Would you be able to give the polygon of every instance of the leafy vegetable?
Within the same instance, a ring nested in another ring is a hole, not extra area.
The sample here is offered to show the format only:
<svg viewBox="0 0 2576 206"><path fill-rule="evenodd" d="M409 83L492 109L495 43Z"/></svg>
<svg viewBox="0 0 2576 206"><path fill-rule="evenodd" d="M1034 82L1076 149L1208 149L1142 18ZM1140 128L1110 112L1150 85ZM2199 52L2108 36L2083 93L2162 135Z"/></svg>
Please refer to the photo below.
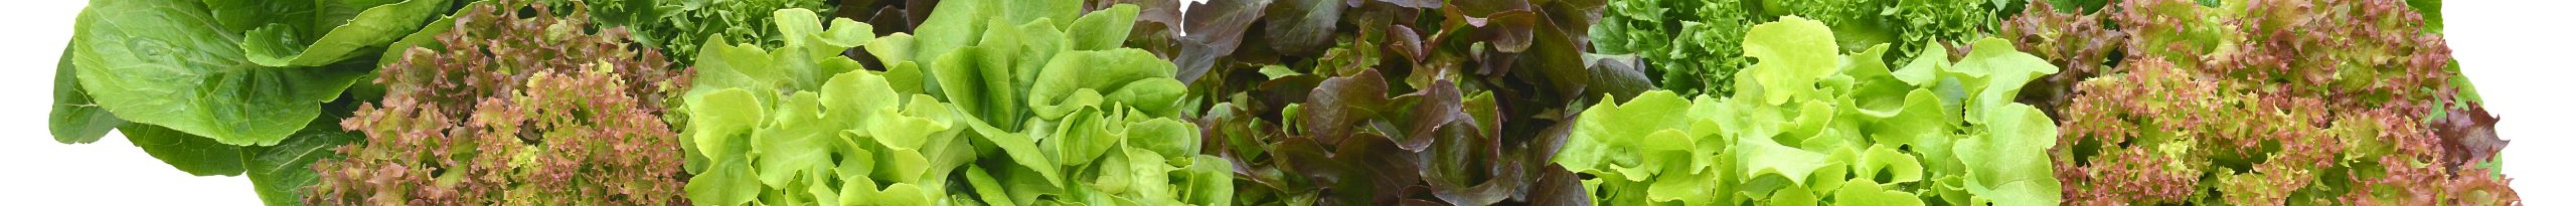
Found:
<svg viewBox="0 0 2576 206"><path fill-rule="evenodd" d="M1187 16L1139 17L1147 27L1128 43L1159 52L1181 68L1182 78L1190 84L1189 95L1182 98L1211 142L1212 151L1238 166L1235 205L1570 204L1583 200L1576 175L1540 162L1562 137L1571 113L1564 106L1596 96L1630 97L1653 86L1631 57L1586 55L1600 1L1215 1L1193 6ZM1186 29L1188 36L1175 36L1173 28Z"/></svg>
<svg viewBox="0 0 2576 206"><path fill-rule="evenodd" d="M278 143L321 113L321 103L333 100L368 71L357 64L337 62L354 56L359 48L390 43L394 37L412 32L428 21L427 16L441 11L444 0L370 1L355 2L245 1L173 2L142 0L93 1L80 17L70 56L79 86L99 108L114 113L139 115L117 116L126 121L159 126L189 134L203 136L227 145L272 145Z"/></svg>
<svg viewBox="0 0 2576 206"><path fill-rule="evenodd" d="M342 94L367 75L378 49L430 23L430 17L451 10L446 0L304 1L231 1L91 0L77 21L74 38L65 49L61 64L56 68L54 110L48 120L56 141L67 143L94 142L114 127L155 158L191 175L247 175L265 204L294 206L304 195L302 188L317 180L306 164L335 156L315 151L355 139L328 123L348 114L356 99L373 98L363 93Z"/></svg>
<svg viewBox="0 0 2576 206"><path fill-rule="evenodd" d="M2052 152L2056 172L2065 182L2065 197L2078 204L2178 204L2277 205L2329 204L2516 205L2519 201L2491 157L2506 143L2490 132L2495 118L2485 113L2459 75L2438 30L2404 2L2392 0L2320 1L2251 0L2206 1L2157 0L2116 2L2102 9L2121 36L2076 37L2126 42L2118 57L2101 61L2089 45L2076 55L2050 56L2056 62L2083 65L2103 63L2102 76L2067 86L2072 95L2059 112L2066 133ZM2024 18L2028 22L2086 21L2092 18L2048 13L2035 6ZM2097 33L2101 28L2042 26L2032 32ZM2068 47L2043 44L2026 40L2024 47Z"/></svg>
<svg viewBox="0 0 2576 206"><path fill-rule="evenodd" d="M1650 91L1624 103L1604 102L1582 111L1564 145L1549 160L1571 171L1592 175L1583 181L1595 204L1618 205L1677 204L1694 205L1780 204L1967 205L2054 205L2060 201L2058 181L2049 166L2047 149L2056 145L2057 127L2034 106L2010 102L2020 85L2059 69L2034 56L2011 50L2006 41L1990 38L1976 41L1973 52L1952 63L1937 45L1896 71L1877 59L1888 49L1884 44L1852 54L1837 54L1834 31L1820 21L1790 15L1777 22L1754 25L1746 34L1744 52L1759 62L1737 78L1733 96L1685 98L1671 91Z"/></svg>
<svg viewBox="0 0 2576 206"><path fill-rule="evenodd" d="M54 105L48 119L49 129L56 141L64 143L87 143L94 142L101 138L111 129L125 125L125 121L116 117L111 113L99 107L78 84L74 67L71 62L72 56L71 48L67 47L55 72Z"/></svg>
<svg viewBox="0 0 2576 206"><path fill-rule="evenodd" d="M578 0L589 2L586 9L600 24L626 27L633 35L634 42L652 47L673 57L693 57L703 42L719 39L729 42L776 46L782 43L779 32L772 28L771 11L792 8L827 11L832 8L823 0ZM673 59L683 65L694 63L694 58ZM559 5L572 0L546 0ZM574 9L560 9L559 12L568 12Z"/></svg>
<svg viewBox="0 0 2576 206"><path fill-rule="evenodd" d="M688 96L692 170L697 173L687 187L692 200L714 205L967 204L1216 205L1231 202L1233 183L1228 162L1199 152L1197 127L1172 117L1184 85L1173 79L1173 66L1142 50L1119 48L1139 10L1133 6L1113 6L1083 14L1077 2L943 1L915 34L874 37L871 26L844 19L816 23L813 11L786 8L773 14L786 43L776 48L711 41L699 55L698 78ZM839 55L845 49L862 46L884 72Z"/></svg>
<svg viewBox="0 0 2576 206"><path fill-rule="evenodd" d="M387 87L384 101L364 104L339 125L369 137L360 143L342 146L334 152L347 158L318 161L309 170L310 193L302 199L309 204L409 204L658 205L687 204L681 197L685 173L680 155L678 134L660 118L663 93L682 91L686 82L671 82L677 74L657 52L629 50L624 30L585 31L589 25L584 12L576 11L567 16L552 16L551 7L509 0L477 3L450 20L455 23L438 35L436 47L412 47L403 58L380 69L375 82ZM537 12L524 14L518 10L532 7Z"/></svg>
<svg viewBox="0 0 2576 206"><path fill-rule="evenodd" d="M2023 13L2002 23L2003 29L2000 36L2014 40L2017 48L2028 51L2066 69L2060 73L2049 75L2025 87L2021 102L2028 103L2041 108L2053 117L2065 117L2058 113L2074 95L2075 83L2106 73L2117 54L2127 41L2126 34L2106 21L2107 13L2078 14L2051 11L2058 8L2054 3L2042 2L2031 2Z"/></svg>
<svg viewBox="0 0 2576 206"><path fill-rule="evenodd" d="M1824 22L1834 31L1836 42L1831 42L1845 52L1857 52L1877 44L1892 44L1895 57L1888 62L1905 62L1934 44L1961 44L1995 32L2005 8L2020 3L2015 1L1956 0L1952 1L1890 0L1611 0L1600 16L1603 23L1591 30L1601 54L1634 55L1646 61L1647 72L1659 76L1658 85L1685 95L1703 94L1721 96L1732 93L1732 77L1752 63L1743 58L1742 41L1753 24L1776 20L1781 16L1795 15Z"/></svg>

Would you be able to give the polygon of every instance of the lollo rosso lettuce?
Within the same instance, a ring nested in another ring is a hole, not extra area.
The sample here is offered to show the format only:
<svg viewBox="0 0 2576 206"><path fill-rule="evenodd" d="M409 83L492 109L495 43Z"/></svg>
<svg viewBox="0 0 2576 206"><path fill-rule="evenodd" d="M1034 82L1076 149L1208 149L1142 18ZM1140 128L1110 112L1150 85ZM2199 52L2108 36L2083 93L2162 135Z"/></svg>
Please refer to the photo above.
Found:
<svg viewBox="0 0 2576 206"><path fill-rule="evenodd" d="M2057 127L2034 106L2012 102L2022 85L2059 69L2032 55L2012 50L2008 41L1990 38L1975 41L1973 49L1954 63L1937 44L1892 73L1879 59L1888 48L1882 44L1857 53L1838 54L1832 29L1822 22L1789 15L1778 22L1755 25L1745 33L1744 55L1760 62L1736 77L1734 95L1685 98L1671 91L1650 91L1624 103L1604 102L1581 112L1563 148L1552 155L1551 162L1592 177L1582 180L1594 204L1617 205L1679 204L1684 205L2058 205L2060 183L2052 173L2047 149L2056 145Z"/></svg>
<svg viewBox="0 0 2576 206"><path fill-rule="evenodd" d="M1219 205L1231 202L1233 181L1229 162L1199 152L1198 127L1173 116L1182 88L1173 66L1142 50L1119 48L1139 11L1135 6L1112 6L1085 13L1079 2L942 1L916 32L875 37L871 26L848 19L833 19L827 27L811 10L785 9L771 14L785 44L775 48L710 40L698 55L697 78L686 97L689 170L696 174L686 186L690 200L707 205L930 205L935 204L990 205L1084 204L1091 205ZM880 65L868 65L838 55L860 46Z"/></svg>
<svg viewBox="0 0 2576 206"><path fill-rule="evenodd" d="M384 101L365 104L339 125L369 138L335 150L346 157L312 164L319 177L303 203L331 205L685 205L681 190L687 175L682 167L678 134L657 115L665 113L661 99L687 85L661 54L650 49L632 50L624 29L612 28L590 33L587 12L571 11L565 16L553 16L552 8L575 8L579 5L542 5L523 0L477 2L438 25L449 26L406 49L403 57L379 70L375 83L386 86ZM532 6L534 13L515 12Z"/></svg>
<svg viewBox="0 0 2576 206"><path fill-rule="evenodd" d="M2062 87L2072 92L2060 112L2067 132L2052 155L2070 202L2084 204L2319 205L2519 205L2519 197L2498 169L2496 155L2506 143L2492 132L2496 118L2485 112L2441 37L2436 13L2415 11L2430 2L2386 0L2330 0L2326 1L2240 0L2215 1L2135 0L2108 4L2100 15L2127 34L2120 58L2098 63L2084 55L2054 57L2065 63L2117 65L2101 70L2102 76Z"/></svg>

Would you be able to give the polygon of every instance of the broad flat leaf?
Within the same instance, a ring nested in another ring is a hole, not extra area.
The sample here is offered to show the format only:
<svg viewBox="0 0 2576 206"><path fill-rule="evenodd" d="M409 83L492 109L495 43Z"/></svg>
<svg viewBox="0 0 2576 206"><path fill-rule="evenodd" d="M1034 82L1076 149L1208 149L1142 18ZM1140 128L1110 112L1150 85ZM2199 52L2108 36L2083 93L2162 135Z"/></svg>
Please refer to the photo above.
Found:
<svg viewBox="0 0 2576 206"><path fill-rule="evenodd" d="M1278 0L1270 5L1263 20L1267 25L1263 31L1273 49L1285 55L1302 56L1319 54L1334 45L1333 35L1346 7L1341 0Z"/></svg>
<svg viewBox="0 0 2576 206"><path fill-rule="evenodd" d="M1386 94L1388 89L1384 78L1374 70L1363 70L1358 75L1330 78L1315 86L1307 98L1306 111L1302 111L1303 116L1299 119L1307 135L1321 136L1326 144L1335 143L1359 126L1355 125L1378 113L1382 109L1395 109L1384 106L1389 103Z"/></svg>
<svg viewBox="0 0 2576 206"><path fill-rule="evenodd" d="M272 145L285 138L319 115L320 103L332 100L371 69L367 65L312 68L281 68L261 67L246 61L239 47L240 40L224 31L174 28L200 28L219 24L209 12L190 6L197 2L180 0L94 1L78 19L73 40L73 60L81 86L104 109L119 114L155 114L123 116L127 121L156 125L234 145Z"/></svg>
<svg viewBox="0 0 2576 206"><path fill-rule="evenodd" d="M1025 133L1014 133L995 130L981 129L986 127L977 127L977 136L982 136L981 140L1000 148L1010 160L1022 166L1037 172L1053 186L1063 186L1062 177L1055 161L1038 149L1036 141L1029 135ZM1100 128L1081 128L1095 130Z"/></svg>
<svg viewBox="0 0 2576 206"><path fill-rule="evenodd" d="M1190 165L1180 170L1180 178L1185 178L1182 182L1175 184L1182 186L1180 198L1190 204L1214 206L1218 205L1233 204L1236 197L1234 183L1236 179L1233 172L1235 166L1231 162L1216 156L1204 155L1194 155L1193 159L1189 159Z"/></svg>
<svg viewBox="0 0 2576 206"><path fill-rule="evenodd" d="M1242 42L1245 32L1255 20L1262 19L1271 0L1239 0L1237 1L1210 1L1191 6L1182 28L1187 32L1181 39L1179 55L1170 59L1179 68L1178 79L1184 82L1194 82L1202 76L1208 73L1220 58L1230 56Z"/></svg>
<svg viewBox="0 0 2576 206"><path fill-rule="evenodd" d="M1127 4L1120 4L1086 14L1076 19L1062 19L1056 21L1071 21L1072 25L1065 32L1071 39L1071 49L1081 51L1107 50L1120 48L1126 42L1132 27L1137 24L1138 7Z"/></svg>
<svg viewBox="0 0 2576 206"><path fill-rule="evenodd" d="M1200 154L1200 138L1198 126L1169 118L1156 118L1144 120L1130 124L1128 132L1130 141L1126 142L1129 147L1162 155L1164 159L1175 160L1189 160L1192 156Z"/></svg>
<svg viewBox="0 0 2576 206"><path fill-rule="evenodd" d="M1039 119L1060 119L1074 110L1084 107L1100 107L1107 103L1116 103L1136 107L1149 113L1169 115L1173 112L1186 88L1173 79L1175 71L1171 64L1156 58L1151 53L1135 49L1116 49L1100 51L1074 51L1057 55L1040 70L1035 82L1027 88L1027 107L1034 111Z"/></svg>
<svg viewBox="0 0 2576 206"><path fill-rule="evenodd" d="M936 58L940 55L950 53L954 50L982 42L982 37L988 37L986 29L1012 26L1036 21L1043 18L1055 22L1072 23L1078 16L1082 1L1030 0L948 0L939 2L914 32L916 39L911 58ZM914 61L928 62L932 59L915 59ZM934 64L925 66L938 67Z"/></svg>
<svg viewBox="0 0 2576 206"><path fill-rule="evenodd" d="M305 66L322 66L364 54L359 49L391 43L420 29L440 14L449 3L445 0L404 0L403 2L370 7L344 22L324 22L294 26L284 23L272 23L246 32L240 45L251 62L270 67ZM328 32L308 43L303 31L295 30L299 27L311 27L331 27ZM273 20L293 19L297 17L287 17Z"/></svg>
<svg viewBox="0 0 2576 206"><path fill-rule="evenodd" d="M73 54L70 47L66 47L55 73L52 110L49 116L49 129L57 142L66 143L88 143L97 141L109 131L127 122L100 108L78 84L76 77L76 71L71 61Z"/></svg>
<svg viewBox="0 0 2576 206"><path fill-rule="evenodd" d="M455 25L453 16L444 16L418 30L387 45L384 53L380 55L377 63L379 67L395 63L404 58L405 54L416 47L433 51L443 50L445 46L434 38L454 28L453 26L440 26L444 25ZM467 8L482 4L488 4L493 1L477 1L468 4Z"/></svg>
<svg viewBox="0 0 2576 206"><path fill-rule="evenodd" d="M216 142L209 139L172 130L162 127L144 124L128 124L118 128L133 144L141 148L151 156L192 175L203 176L213 176L217 175L230 176L239 175L244 171L241 146L228 145Z"/></svg>
<svg viewBox="0 0 2576 206"><path fill-rule="evenodd" d="M969 165L965 175L971 187L975 193L983 203L998 205L1017 205L1010 199L1011 195L1005 192L1001 185L981 166Z"/></svg>
<svg viewBox="0 0 2576 206"><path fill-rule="evenodd" d="M319 181L318 173L307 166L318 161L342 158L332 150L344 144L363 140L364 136L342 130L335 124L340 121L327 119L317 121L279 144L271 146L245 147L243 151L246 173L263 201L269 205L293 205L302 204L309 187Z"/></svg>

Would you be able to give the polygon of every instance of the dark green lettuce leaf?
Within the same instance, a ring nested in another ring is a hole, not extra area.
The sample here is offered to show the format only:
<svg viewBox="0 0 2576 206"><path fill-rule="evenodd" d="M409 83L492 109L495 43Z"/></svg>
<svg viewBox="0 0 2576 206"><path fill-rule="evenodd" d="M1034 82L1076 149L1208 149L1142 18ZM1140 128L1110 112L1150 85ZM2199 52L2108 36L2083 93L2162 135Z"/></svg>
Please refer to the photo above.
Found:
<svg viewBox="0 0 2576 206"><path fill-rule="evenodd" d="M245 171L263 202L269 205L298 205L303 203L304 197L310 192L307 187L320 182L318 171L307 166L319 161L342 158L331 150L351 142L362 141L363 136L345 131L333 123L338 122L331 119L319 119L283 142L269 146L242 146L241 156Z"/></svg>
<svg viewBox="0 0 2576 206"><path fill-rule="evenodd" d="M367 54L359 50L390 43L420 29L450 6L447 0L403 0L397 3L387 0L353 1L265 1L247 2L228 0L209 1L217 16L230 27L249 22L272 21L243 32L241 46L252 63L269 67L306 66L321 66ZM308 16L298 16L298 7L313 7ZM277 21L308 18L310 22L277 22Z"/></svg>
<svg viewBox="0 0 2576 206"><path fill-rule="evenodd" d="M145 124L127 124L118 128L129 141L152 156L182 171L199 176L235 176L243 173L242 146L229 145L217 142L210 139L188 134L163 127Z"/></svg>
<svg viewBox="0 0 2576 206"><path fill-rule="evenodd" d="M119 114L136 114L120 117L128 121L159 126L233 145L269 145L279 142L317 116L322 102L331 101L368 72L367 63L345 62L356 49L377 47L414 30L429 19L419 13L443 12L443 0L412 0L398 5L391 2L331 2L317 5L283 2L118 0L93 2L78 19L70 58L81 90L86 91L99 108ZM293 64L271 64L257 60L278 48L303 47L299 42L314 42L321 45L311 61L296 57ZM348 25L349 31L322 28L338 28ZM347 40L325 36L350 36Z"/></svg>
<svg viewBox="0 0 2576 206"><path fill-rule="evenodd" d="M126 123L109 112L99 107L78 84L76 70L71 62L72 56L71 48L66 47L55 73L52 110L49 116L49 129L57 142L66 143L88 143L97 141L109 131Z"/></svg>

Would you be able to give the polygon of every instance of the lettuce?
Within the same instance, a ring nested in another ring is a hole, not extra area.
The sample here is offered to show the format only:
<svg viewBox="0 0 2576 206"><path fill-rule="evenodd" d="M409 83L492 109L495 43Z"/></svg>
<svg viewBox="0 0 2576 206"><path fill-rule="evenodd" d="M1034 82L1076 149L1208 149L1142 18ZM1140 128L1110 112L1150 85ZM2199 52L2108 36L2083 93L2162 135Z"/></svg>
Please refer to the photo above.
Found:
<svg viewBox="0 0 2576 206"><path fill-rule="evenodd" d="M1792 15L1824 22L1836 35L1834 44L1843 52L1857 52L1877 44L1890 44L1894 57L1890 62L1907 61L1933 45L1959 45L1995 33L2006 7L2020 5L2018 1L1952 0L1611 0L1600 16L1601 23L1591 28L1600 54L1633 55L1645 60L1647 73L1658 76L1657 86L1686 95L1701 95L1725 96L1734 92L1731 81L1752 63L1744 58L1741 46L1751 25Z"/></svg>
<svg viewBox="0 0 2576 206"><path fill-rule="evenodd" d="M116 116L126 121L159 126L233 145L274 145L322 114L321 104L339 98L342 91L365 75L372 64L341 61L370 53L359 50L385 45L426 25L435 14L445 11L446 0L328 2L270 1L182 1L118 0L93 2L79 18L69 56L78 86L100 110L126 115Z"/></svg>
<svg viewBox="0 0 2576 206"><path fill-rule="evenodd" d="M586 10L601 24L623 27L634 33L631 37L636 43L653 47L673 57L694 57L703 42L719 39L729 42L753 44L776 47L783 41L772 26L771 11L792 8L815 10L829 13L832 7L823 0L579 0L586 3ZM695 59L681 58L673 60L684 65L693 64ZM558 5L575 0L544 0ZM571 12L573 9L559 9L558 12Z"/></svg>
<svg viewBox="0 0 2576 206"><path fill-rule="evenodd" d="M2053 56L2053 61L2101 66L2101 77L2052 78L2085 80L2048 89L2070 91L2059 109L2066 135L2052 152L2069 201L2079 204L2293 205L2308 204L2517 205L2520 198L2497 168L2496 154L2508 143L2491 131L2496 118L2484 110L2452 60L2452 50L2442 41L2438 12L2423 10L2438 2L2389 0L2335 1L2231 0L2215 1L2141 0L2113 2L2096 15L2070 19L2064 14L2045 14L2030 22L2107 20L2121 36L2109 36L2108 41L2127 42L2119 57L2101 63L2086 55ZM2032 31L2069 33L2098 32L2107 28L2049 26Z"/></svg>
<svg viewBox="0 0 2576 206"><path fill-rule="evenodd" d="M1231 202L1233 183L1228 162L1199 152L1199 127L1176 117L1183 85L1174 78L1174 66L1142 50L1119 48L1139 10L1133 6L1113 6L1084 14L1075 2L944 1L916 34L874 35L869 25L838 18L826 25L810 10L784 9L771 14L785 44L774 48L712 40L702 47L693 87L687 95L689 170L697 174L686 187L692 200L708 205L881 204L897 205L966 204L1216 205ZM869 65L838 55L853 47L863 47L879 65Z"/></svg>
<svg viewBox="0 0 2576 206"><path fill-rule="evenodd" d="M434 47L409 47L402 57L377 72L375 81L387 90L383 101L363 104L337 124L365 137L357 143L315 154L346 157L303 161L312 167L294 167L311 181L302 201L315 204L664 205L685 204L681 190L685 179L677 132L658 115L665 114L662 98L681 89L682 71L666 69L671 64L647 47L633 47L620 29L590 30L583 12L554 17L553 8L579 8L575 5L535 5L523 0L475 2L438 30Z"/></svg>
<svg viewBox="0 0 2576 206"><path fill-rule="evenodd" d="M1181 99L1209 139L1208 150L1238 165L1235 205L1572 205L1584 199L1577 175L1545 163L1545 156L1556 148L1573 113L1566 105L1602 96L1627 99L1653 87L1633 56L1590 55L1593 26L1604 1L1371 1L1283 0L1279 1L1213 1L1193 6L1187 15L1139 19L1145 25L1129 43L1155 51L1180 66L1190 94ZM1184 29L1188 36L1168 36Z"/></svg>
<svg viewBox="0 0 2576 206"><path fill-rule="evenodd" d="M1820 21L1789 15L1780 21L1752 26L1746 33L1744 55L1760 61L1738 77L1733 96L1686 98L1670 91L1649 91L1623 103L1604 102L1581 111L1562 149L1551 155L1550 162L1593 177L1582 181L1596 204L1625 205L1672 204L1696 205L1777 204L1896 205L2053 205L2059 202L2059 188L2047 151L2058 142L2056 125L2036 107L2011 102L2021 85L2058 69L2035 56L2012 50L2007 41L1990 38L1976 41L1974 49L1954 63L1937 44L1893 73L1878 58L1888 50L1884 44L1851 54L1838 54L1833 30Z"/></svg>
<svg viewBox="0 0 2576 206"><path fill-rule="evenodd" d="M448 0L258 1L99 0L91 2L76 19L73 36L56 71L54 105L48 122L55 140L64 143L93 143L114 128L149 154L190 175L247 175L265 204L296 205L317 177L306 165L334 157L327 149L358 139L331 123L355 108L355 99L373 98L366 93L346 92L369 75L377 64L368 57L397 40L428 25L435 16L453 10Z"/></svg>

